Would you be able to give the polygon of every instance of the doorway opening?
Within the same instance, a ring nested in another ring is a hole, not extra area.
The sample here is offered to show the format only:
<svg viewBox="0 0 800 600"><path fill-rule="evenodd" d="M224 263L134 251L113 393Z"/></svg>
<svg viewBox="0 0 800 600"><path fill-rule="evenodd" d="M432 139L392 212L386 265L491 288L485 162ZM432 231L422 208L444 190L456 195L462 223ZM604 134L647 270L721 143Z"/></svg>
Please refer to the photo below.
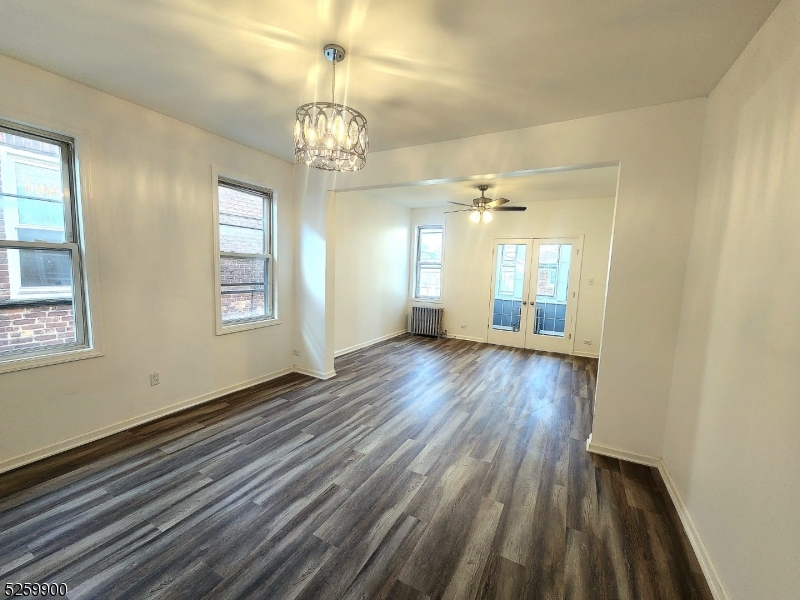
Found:
<svg viewBox="0 0 800 600"><path fill-rule="evenodd" d="M412 311L417 307L441 309L447 337L597 358L600 353L619 166L605 165L502 173L458 179L416 182L390 187L337 191L335 195L335 294L334 355L340 355L390 337L408 328ZM522 211L495 211L493 219L474 220L469 209L486 185L485 197L509 201L498 206L526 208ZM435 265L422 264L420 231L440 231L440 248L435 254ZM427 285L434 271L436 285ZM507 246L498 254L496 244Z"/></svg>

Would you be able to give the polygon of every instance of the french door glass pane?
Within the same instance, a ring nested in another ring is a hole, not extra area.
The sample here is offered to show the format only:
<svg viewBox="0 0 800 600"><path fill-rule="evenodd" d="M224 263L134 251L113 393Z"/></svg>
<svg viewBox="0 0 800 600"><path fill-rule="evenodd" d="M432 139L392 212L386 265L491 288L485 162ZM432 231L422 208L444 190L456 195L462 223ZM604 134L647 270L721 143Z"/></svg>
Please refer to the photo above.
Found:
<svg viewBox="0 0 800 600"><path fill-rule="evenodd" d="M533 334L564 337L566 324L566 313L572 251L572 244L541 244L539 252L536 283L535 317L533 327Z"/></svg>
<svg viewBox="0 0 800 600"><path fill-rule="evenodd" d="M18 295L6 306L0 305L0 331L7 332L0 336L0 354L21 351L34 351L48 349L76 342L76 322L74 308L74 288L72 274L72 251L67 249L19 249L1 248L0 253L0 263L12 262L19 265L20 284Z"/></svg>
<svg viewBox="0 0 800 600"><path fill-rule="evenodd" d="M220 269L222 322L262 318L267 315L266 290L267 259L257 258L242 258L220 257Z"/></svg>
<svg viewBox="0 0 800 600"><path fill-rule="evenodd" d="M493 304L492 328L499 330L519 331L520 325L526 263L526 254L527 246L523 244L498 244Z"/></svg>
<svg viewBox="0 0 800 600"><path fill-rule="evenodd" d="M264 196L220 185L218 189L219 193L219 221L220 251L225 252L232 252L248 254L263 254L265 250L265 236L266 220L264 212Z"/></svg>

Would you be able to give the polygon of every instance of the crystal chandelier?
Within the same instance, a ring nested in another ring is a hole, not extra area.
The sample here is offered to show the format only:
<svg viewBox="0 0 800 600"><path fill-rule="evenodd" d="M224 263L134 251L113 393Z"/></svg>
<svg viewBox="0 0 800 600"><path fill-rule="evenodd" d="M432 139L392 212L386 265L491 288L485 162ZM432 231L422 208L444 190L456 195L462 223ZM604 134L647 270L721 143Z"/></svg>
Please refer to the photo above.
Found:
<svg viewBox="0 0 800 600"><path fill-rule="evenodd" d="M356 171L365 167L369 144L366 119L359 111L347 106L335 103L335 65L344 59L345 53L344 49L338 45L331 44L324 46L324 57L332 63L333 69L331 102L314 102L301 105L296 112L296 122L294 130L295 154L297 162L312 167L329 171Z"/></svg>

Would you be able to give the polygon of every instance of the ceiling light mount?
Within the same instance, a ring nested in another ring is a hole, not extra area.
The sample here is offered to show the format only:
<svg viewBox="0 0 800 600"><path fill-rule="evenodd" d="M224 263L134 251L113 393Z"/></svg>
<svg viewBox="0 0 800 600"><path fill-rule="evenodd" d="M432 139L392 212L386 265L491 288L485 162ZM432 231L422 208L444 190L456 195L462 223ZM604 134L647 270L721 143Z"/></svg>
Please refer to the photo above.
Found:
<svg viewBox="0 0 800 600"><path fill-rule="evenodd" d="M365 166L369 143L367 128L367 121L363 114L353 108L335 102L335 66L345 58L345 49L335 44L327 44L323 50L323 55L332 65L331 102L313 102L301 105L296 112L296 120L294 132L296 162L318 169L330 171L357 171Z"/></svg>
<svg viewBox="0 0 800 600"><path fill-rule="evenodd" d="M323 48L323 53L326 59L332 62L337 63L343 61L345 57L345 52L344 48L338 45L334 44L328 44Z"/></svg>

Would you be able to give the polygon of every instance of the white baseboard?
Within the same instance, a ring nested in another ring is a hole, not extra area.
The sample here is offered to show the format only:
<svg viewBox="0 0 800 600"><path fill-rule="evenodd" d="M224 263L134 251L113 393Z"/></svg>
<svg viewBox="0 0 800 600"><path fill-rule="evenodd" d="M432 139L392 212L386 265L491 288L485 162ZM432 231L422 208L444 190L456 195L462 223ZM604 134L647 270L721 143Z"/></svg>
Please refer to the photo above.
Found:
<svg viewBox="0 0 800 600"><path fill-rule="evenodd" d="M453 334L447 336L448 338L461 340L474 342L481 343L487 343L486 338L480 338L468 336L458 335Z"/></svg>
<svg viewBox="0 0 800 600"><path fill-rule="evenodd" d="M713 596L714 600L732 600L726 589L715 566L711 556L707 548L671 475L663 460L660 458L657 466L679 516L684 529L694 551Z"/></svg>
<svg viewBox="0 0 800 600"><path fill-rule="evenodd" d="M316 378L322 380L326 380L332 378L336 376L335 370L332 370L326 373L320 372L322 371L317 371L298 366L293 367L293 372L305 375Z"/></svg>
<svg viewBox="0 0 800 600"><path fill-rule="evenodd" d="M468 341L480 343L488 343L486 338L482 338L452 334L447 336L448 339L455 339ZM599 355L600 354L596 353L573 351L571 355L576 356L582 357L599 359Z"/></svg>
<svg viewBox="0 0 800 600"><path fill-rule="evenodd" d="M636 453L610 446L598 443L592 441L592 436L590 435L587 441L586 447L588 452L602 455L644 465L657 467L662 460L658 457Z"/></svg>
<svg viewBox="0 0 800 600"><path fill-rule="evenodd" d="M202 404L241 390L269 381L296 371L294 367L282 369L266 375L189 399L101 428L89 432L21 455L0 461L0 473L5 472L48 457L98 440L191 407Z"/></svg>
<svg viewBox="0 0 800 600"><path fill-rule="evenodd" d="M645 465L656 467L659 471L678 514L682 525L698 560L704 576L712 593L714 600L731 600L708 551L683 499L662 458L635 453L602 444L592 442L591 434L587 442L587 451L598 454Z"/></svg>
<svg viewBox="0 0 800 600"><path fill-rule="evenodd" d="M334 353L334 357L339 357L352 352L362 349L407 333L406 329L398 331L364 342L339 350Z"/></svg>

